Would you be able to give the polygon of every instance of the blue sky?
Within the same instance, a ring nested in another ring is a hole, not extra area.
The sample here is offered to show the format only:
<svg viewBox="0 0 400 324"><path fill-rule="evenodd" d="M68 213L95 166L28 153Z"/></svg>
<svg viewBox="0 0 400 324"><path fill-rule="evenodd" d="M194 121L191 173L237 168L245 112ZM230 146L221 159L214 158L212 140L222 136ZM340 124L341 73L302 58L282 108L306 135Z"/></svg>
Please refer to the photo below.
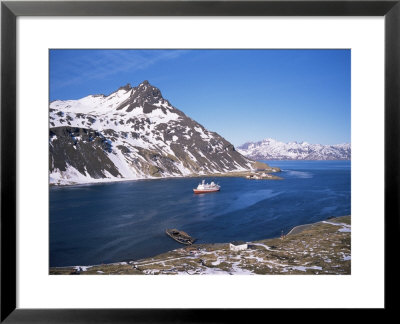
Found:
<svg viewBox="0 0 400 324"><path fill-rule="evenodd" d="M168 100L176 107L211 131L215 131L237 146L247 141L256 141L269 137L286 142L293 141L326 144L350 143L351 81L351 50L50 50L50 100L78 99L91 94L109 94L121 86L129 83L134 87L145 79L160 89L164 98Z"/></svg>

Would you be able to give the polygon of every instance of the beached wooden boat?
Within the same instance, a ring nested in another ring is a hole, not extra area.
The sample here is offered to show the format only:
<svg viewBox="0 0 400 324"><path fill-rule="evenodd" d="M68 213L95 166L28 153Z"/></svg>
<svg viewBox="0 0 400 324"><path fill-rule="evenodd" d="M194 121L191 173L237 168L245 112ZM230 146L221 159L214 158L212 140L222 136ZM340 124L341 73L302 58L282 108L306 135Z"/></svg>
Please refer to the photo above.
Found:
<svg viewBox="0 0 400 324"><path fill-rule="evenodd" d="M182 244L189 245L193 244L196 239L193 238L189 235L186 232L175 229L166 229L166 234L176 241Z"/></svg>

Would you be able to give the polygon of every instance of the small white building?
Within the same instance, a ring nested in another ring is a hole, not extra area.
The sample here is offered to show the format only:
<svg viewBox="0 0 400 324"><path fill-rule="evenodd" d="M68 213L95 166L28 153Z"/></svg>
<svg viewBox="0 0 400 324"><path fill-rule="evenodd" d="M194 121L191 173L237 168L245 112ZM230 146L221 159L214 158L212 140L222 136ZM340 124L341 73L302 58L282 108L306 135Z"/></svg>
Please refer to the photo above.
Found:
<svg viewBox="0 0 400 324"><path fill-rule="evenodd" d="M229 243L230 250L234 251L238 251L245 250L248 248L248 244L242 241L237 241L235 242Z"/></svg>

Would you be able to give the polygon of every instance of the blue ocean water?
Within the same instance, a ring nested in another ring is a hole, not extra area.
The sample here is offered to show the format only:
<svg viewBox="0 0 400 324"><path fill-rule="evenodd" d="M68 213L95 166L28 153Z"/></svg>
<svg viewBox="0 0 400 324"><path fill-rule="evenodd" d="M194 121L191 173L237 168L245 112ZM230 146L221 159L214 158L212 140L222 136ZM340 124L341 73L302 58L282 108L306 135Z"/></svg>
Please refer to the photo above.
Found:
<svg viewBox="0 0 400 324"><path fill-rule="evenodd" d="M276 237L297 225L315 222L334 216L350 215L351 189L351 161L266 161L269 165L281 167L282 172L277 174L285 179L280 181L256 180L249 180L242 178L205 178L208 182L213 180L221 185L221 192L199 195L193 194L192 189L196 187L201 179L197 178L182 178L132 181L50 188L50 266L88 265L139 259L156 255L182 246L165 235L165 228L177 228L185 231L198 239L196 243L212 243L239 240L248 241Z"/></svg>

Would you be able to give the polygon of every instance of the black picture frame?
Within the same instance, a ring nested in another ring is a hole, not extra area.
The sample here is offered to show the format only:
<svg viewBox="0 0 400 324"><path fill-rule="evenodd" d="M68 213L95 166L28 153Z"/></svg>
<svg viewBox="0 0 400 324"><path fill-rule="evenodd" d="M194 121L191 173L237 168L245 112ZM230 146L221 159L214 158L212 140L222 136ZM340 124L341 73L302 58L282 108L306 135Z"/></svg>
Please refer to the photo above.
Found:
<svg viewBox="0 0 400 324"><path fill-rule="evenodd" d="M254 317L264 310L215 309L206 311L195 309L16 309L16 212L17 208L16 193L17 188L16 123L16 19L20 16L384 16L385 24L385 206L385 310L396 308L395 299L390 298L399 282L398 276L395 272L394 260L398 253L395 249L398 244L400 207L399 198L399 162L400 151L399 140L400 118L400 0L388 1L326 1L322 0L306 1L276 1L271 0L251 1L165 1L93 1L2 1L1 6L1 318L1 322L10 323L89 323L172 322L177 323L212 322L235 322L239 313Z"/></svg>

